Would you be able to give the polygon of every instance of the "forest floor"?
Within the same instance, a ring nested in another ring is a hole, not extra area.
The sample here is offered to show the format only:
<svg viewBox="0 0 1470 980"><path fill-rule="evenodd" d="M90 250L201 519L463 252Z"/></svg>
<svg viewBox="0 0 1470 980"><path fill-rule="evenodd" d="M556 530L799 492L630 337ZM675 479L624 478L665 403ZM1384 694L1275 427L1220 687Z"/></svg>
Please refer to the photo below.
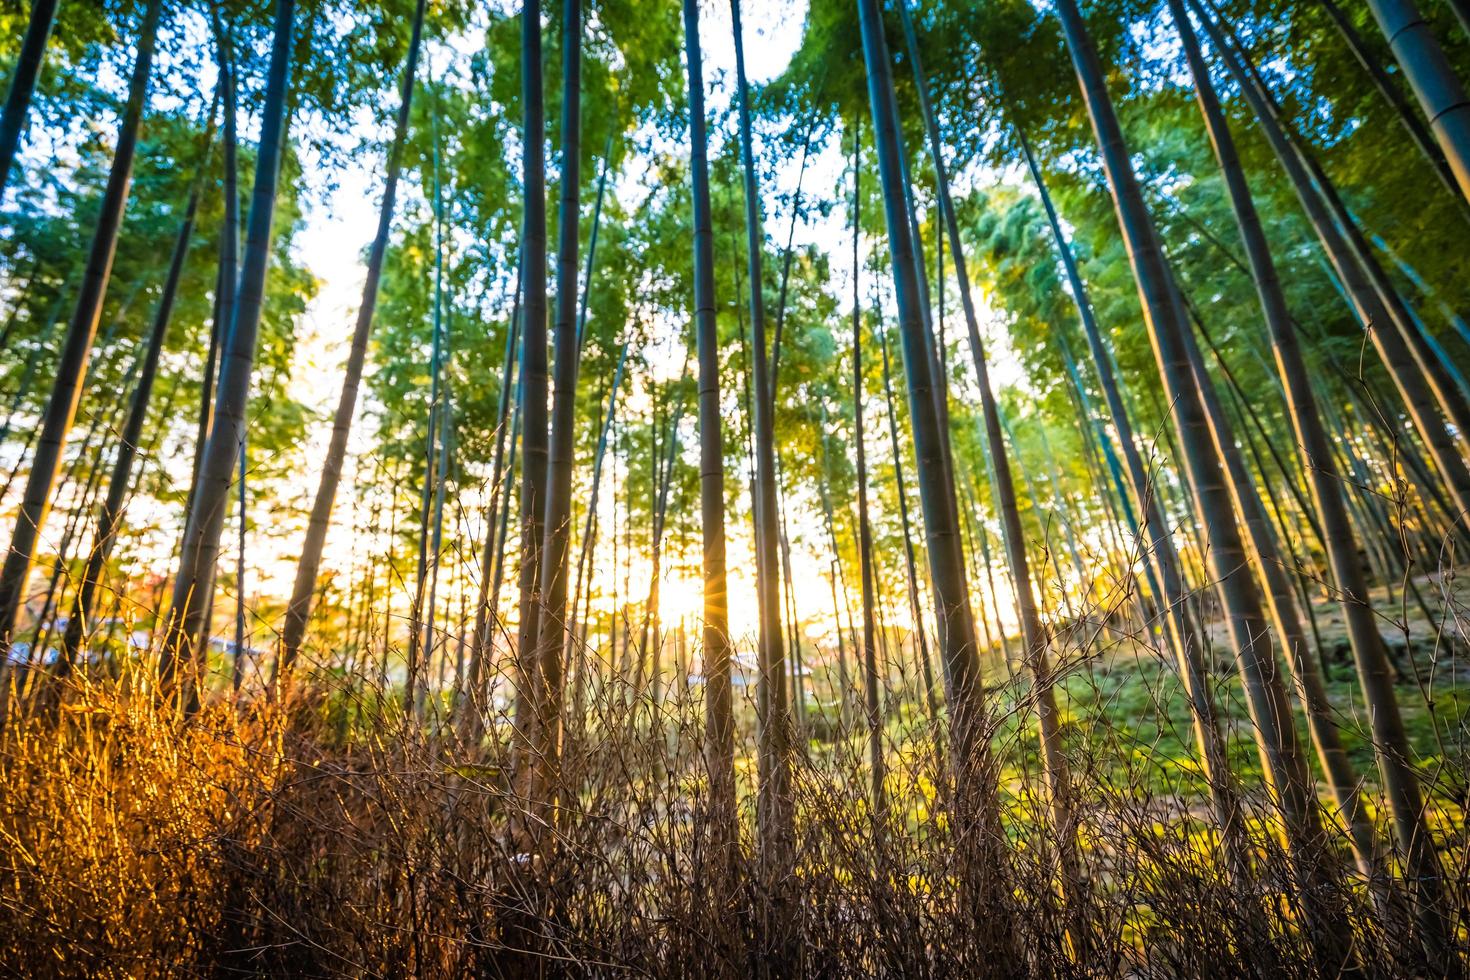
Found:
<svg viewBox="0 0 1470 980"><path fill-rule="evenodd" d="M1104 620L1053 638L1052 654L1060 681L1060 704L1069 753L1088 781L1114 787L1129 786L1157 801L1173 801L1178 812L1202 813L1208 792L1195 743L1192 714L1175 664L1160 656L1157 645ZM1455 834L1470 806L1470 635L1470 584L1451 574L1421 576L1407 587L1376 588L1372 597L1396 678L1399 704L1416 763L1432 792L1431 820L1444 834ZM997 698L994 744L998 746L1001 785L1013 805L1031 806L1042 770L1033 693L1028 674L1018 662L1008 664L998 645L984 659L985 677ZM1346 750L1375 803L1378 774L1371 733L1341 606L1316 588L1311 612L1313 639L1321 651L1320 664ZM1234 770L1245 788L1263 786L1262 762L1254 744L1248 707L1236 678L1226 625L1217 618L1209 624L1209 656ZM929 713L917 677L887 701L885 738L892 749L925 745ZM864 735L851 728L840 746L828 744L814 725L807 744L813 758L835 754L862 757ZM1323 803L1331 810L1333 802L1303 716L1297 715L1298 735L1318 776ZM836 704L819 706L829 727L836 713ZM1007 637L1011 652L1021 650L1020 637ZM920 823L926 814L916 811L910 819Z"/></svg>
<svg viewBox="0 0 1470 980"><path fill-rule="evenodd" d="M1092 775L1111 785L1135 784L1156 797L1181 796L1203 800L1207 787L1197 761L1191 714L1176 667L1135 635L1099 629L1064 655L1061 705L1072 751L1103 771ZM1451 574L1420 576L1407 588L1375 589L1372 597L1393 668L1403 720L1420 769L1439 806L1430 808L1441 830L1455 832L1470 804L1465 776L1470 770L1470 615L1470 583ZM1317 589L1311 606L1325 682L1347 752L1370 791L1376 788L1377 772L1369 719L1362 697L1341 605ZM1209 623L1210 661L1230 743L1232 765L1245 786L1259 784L1264 774L1252 739L1250 716L1236 676L1225 623L1217 619ZM1003 687L1003 708L1004 782L1017 789L1032 782L1041 767L1032 709L1028 684L1013 666L1012 681ZM1300 744L1312 747L1305 719L1297 716ZM1332 806L1325 780L1320 784L1324 805ZM1309 754L1320 779L1321 768L1315 752Z"/></svg>
<svg viewBox="0 0 1470 980"><path fill-rule="evenodd" d="M794 771L796 870L778 890L761 876L756 844L754 711L743 698L735 747L744 840L737 868L720 871L702 845L706 794L702 697L693 689L630 709L617 687L600 694L566 764L580 791L565 803L550 864L507 849L507 825L526 805L509 781L505 739L463 744L453 728L402 716L395 691L348 690L325 678L290 704L211 702L191 718L160 704L145 674L114 683L79 679L59 711L14 716L0 737L0 974L159 975L179 972L348 976L522 976L497 962L527 928L516 903L554 896L543 928L564 964L619 964L564 975L738 976L778 953L772 937L793 933L803 964L789 976L986 975L993 909L964 892L964 883L1000 873L1035 975L1078 975L1065 934L1073 921L1057 901L1044 772L1037 750L1035 692L1023 669L1009 677L998 655L987 664L996 729L988 740L1001 791L1005 859L998 871L952 833L946 743L911 672L887 700L885 806L872 807L865 726L858 710L830 733L812 726ZM1187 704L1173 663L1117 623L1103 621L1056 637L1063 730L1096 929L1088 976L1314 976L1308 948L1290 910L1265 915L1257 896L1289 894L1291 865L1281 859L1249 719L1222 630L1214 630L1212 666L1258 868L1249 891L1225 889ZM1460 582L1432 577L1415 582L1431 613L1379 593L1386 639L1400 650L1399 701L1430 800L1429 821L1447 856L1463 853L1469 688ZM1375 818L1387 836L1368 726L1339 613L1325 600L1314 607L1326 651L1328 689ZM1369 962L1363 976L1422 975L1423 969L1394 937L1411 934L1400 913L1384 919L1356 878L1342 889ZM1455 910L1470 907L1465 869L1456 863L1450 884Z"/></svg>

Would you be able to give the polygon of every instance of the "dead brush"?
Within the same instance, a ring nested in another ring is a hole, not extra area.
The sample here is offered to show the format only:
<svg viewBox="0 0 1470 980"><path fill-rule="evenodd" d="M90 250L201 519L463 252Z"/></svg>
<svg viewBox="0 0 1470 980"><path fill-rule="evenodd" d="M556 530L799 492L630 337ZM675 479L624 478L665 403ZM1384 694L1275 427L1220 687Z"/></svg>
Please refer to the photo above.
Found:
<svg viewBox="0 0 1470 980"><path fill-rule="evenodd" d="M192 717L174 709L127 672L119 681L73 678L55 710L15 710L0 742L4 784L0 969L7 973L139 976L221 972L341 976L643 975L685 977L777 976L1315 976L1314 964L1264 797L1247 796L1255 876L1242 888L1224 875L1196 778L1160 747L1105 711L1079 716L1068 746L1077 782L1088 890L1069 905L1058 890L1055 842L1047 838L1026 687L1020 680L997 689L992 736L1003 808L1000 841L957 840L948 807L953 780L935 769L935 731L917 700L894 704L886 730L887 807L876 813L868 797L862 723L833 721L833 739L805 741L795 764L798 849L792 876L770 881L752 861L753 772L739 768L744 841L733 854L712 847L698 692L677 685L660 703L612 678L592 684L586 713L564 742L561 794L542 854L514 854L506 829L517 800L504 774L510 764L505 718L493 718L484 741L465 745L450 717L411 722L396 712L394 693L352 683L308 682L286 701L210 699ZM1367 977L1422 973L1402 907L1375 908L1363 883L1350 879L1336 899L1356 938L1355 961ZM976 903L972 859L982 844L1003 855L1001 899ZM1075 658L1068 677L1113 710L1108 678ZM1449 883L1462 922L1466 887L1463 860ZM1175 692L1164 682L1150 694L1165 718ZM1449 824L1447 841L1465 854L1461 825ZM742 757L754 748L749 724L739 734Z"/></svg>

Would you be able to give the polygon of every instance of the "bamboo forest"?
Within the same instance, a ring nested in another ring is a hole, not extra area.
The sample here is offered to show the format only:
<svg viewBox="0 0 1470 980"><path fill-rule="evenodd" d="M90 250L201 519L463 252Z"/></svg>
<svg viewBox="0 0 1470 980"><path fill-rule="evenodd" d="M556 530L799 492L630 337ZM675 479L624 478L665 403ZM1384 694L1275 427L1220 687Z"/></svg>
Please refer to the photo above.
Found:
<svg viewBox="0 0 1470 980"><path fill-rule="evenodd" d="M0 647L0 976L1409 978L1465 978L1470 962L1470 589L1457 567L1470 557L1470 0L0 0Z"/></svg>

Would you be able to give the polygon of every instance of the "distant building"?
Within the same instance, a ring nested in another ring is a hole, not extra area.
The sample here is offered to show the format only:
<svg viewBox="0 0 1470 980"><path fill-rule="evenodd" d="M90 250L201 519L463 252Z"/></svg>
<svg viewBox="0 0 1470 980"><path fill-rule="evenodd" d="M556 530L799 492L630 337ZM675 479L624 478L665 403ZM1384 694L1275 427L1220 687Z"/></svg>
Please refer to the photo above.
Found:
<svg viewBox="0 0 1470 980"><path fill-rule="evenodd" d="M760 673L759 665L755 654L735 653L731 657L731 687L736 690L743 690L753 688L757 685ZM788 671L794 670L805 687L806 679L811 676L811 671L804 666L797 668L788 664ZM690 686L702 685L706 680L701 672L690 672L688 679Z"/></svg>

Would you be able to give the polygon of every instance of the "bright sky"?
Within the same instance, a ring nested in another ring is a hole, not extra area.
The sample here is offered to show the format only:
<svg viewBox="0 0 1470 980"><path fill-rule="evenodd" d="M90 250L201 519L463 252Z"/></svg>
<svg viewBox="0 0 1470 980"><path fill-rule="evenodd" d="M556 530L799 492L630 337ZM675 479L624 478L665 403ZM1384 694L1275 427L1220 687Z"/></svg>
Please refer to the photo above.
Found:
<svg viewBox="0 0 1470 980"><path fill-rule="evenodd" d="M290 393L315 413L306 444L292 457L300 462L294 482L280 492L299 515L308 510L317 486L350 335L360 300L364 274L362 252L376 228L383 162L369 154L345 154L346 167L329 170L306 159L306 210L295 243L296 256L319 279L319 291L298 327L298 343L290 381ZM745 0L747 70L754 85L775 77L785 68L799 44L806 11L805 0ZM269 597L279 601L289 591L301 540L302 522L257 507L252 510L247 593L255 601ZM831 551L819 516L791 509L793 570L799 615L824 635L832 626ZM364 515L353 513L355 479L373 479L373 428L361 403L323 570L345 573L363 560L368 546L355 529ZM718 2L702 4L701 28L710 119L725 111L733 94L734 54L729 5ZM752 640L756 625L749 516L732 514L727 523L731 628L739 642ZM698 513L683 516L691 539L688 555L666 554L662 598L665 623L697 620L704 601L698 571ZM836 257L831 287L838 296L850 296L848 214L845 205L797 225L796 246L814 245ZM846 184L844 151L835 142L809 160L805 183L807 200ZM622 466L605 471L599 520L603 532L597 580L612 582L613 481L622 479ZM478 34L431 43L423 69L439 77L453 61L474 54ZM474 557L462 564L447 554L439 596L452 610L461 575L474 573ZM167 563L176 533L165 519L143 552L158 571ZM476 539L482 535L483 495L470 491L446 513L464 512ZM768 208L795 189L797 165L782 166L775 185L761 188ZM999 381L1013 380L1018 374L1000 331L990 330ZM766 211L767 232L783 247L790 214ZM650 568L640 559L627 586L635 600L646 594ZM886 461L889 452L882 425L872 425L870 457ZM183 31L199 46L208 44L198 25L184 17L170 29ZM693 460L697 438L691 410L681 432L686 451ZM365 113L357 127L386 141L389 132ZM403 196L419 194L417 175L406 174ZM255 120L242 120L242 139L255 138ZM743 466L726 477L743 488L747 480ZM266 629L257 626L255 643L264 642ZM578 460L582 480L591 460ZM669 515L671 529L681 524L680 515ZM237 532L227 525L228 549ZM717 130L710 134L715 142L729 135ZM732 410L739 393L726 392ZM222 586L222 601L234 605Z"/></svg>
<svg viewBox="0 0 1470 980"><path fill-rule="evenodd" d="M292 385L294 395L328 417L337 397L336 383L365 275L358 252L374 232L378 204L377 163L363 159L333 176L338 188L308 213L297 241L298 254L321 280L321 291L305 317ZM747 70L754 85L778 76L799 46L806 10L804 0L745 0ZM796 605L815 633L825 634L832 624L831 557L819 516L793 513L792 577L800 584ZM711 119L727 107L733 94L734 52L729 6L724 3L705 3L701 10L701 32ZM756 626L749 520L732 515L727 525L731 627L738 639L753 638ZM666 621L697 621L703 602L696 544L685 557L666 556L661 602ZM255 588L279 595L288 590L299 534L251 544L258 557ZM812 244L839 257L849 250L848 212L842 207L798 225L796 245ZM809 196L845 184L843 149L834 142L810 159L804 185ZM604 534L598 555L598 582L611 583L613 551L607 535L613 524L611 480L622 478L620 467L605 472L599 519ZM355 543L350 513L339 513L329 544L328 563L344 570L352 564ZM468 57L477 41L468 36L434 46L428 56L429 69L439 75L452 58ZM1019 375L1002 331L991 330L996 381L1007 384ZM781 168L777 186L761 188L768 202L794 191L798 167L792 163ZM371 446L371 429L360 424L363 414L360 407L354 441L355 457L342 486L351 487L353 465ZM768 233L783 246L789 215L767 213ZM634 598L646 594L649 566L637 561L630 588ZM832 289L840 296L850 295L850 270L838 259ZM305 460L319 459L327 437L327 424L317 425ZM888 457L880 426L872 426L874 459ZM696 437L691 416L684 423L683 440L692 459ZM318 473L303 472L301 494L313 493ZM461 500L466 512L479 514L481 501ZM697 543L698 514L686 515ZM728 476L743 487L746 478L743 469Z"/></svg>
<svg viewBox="0 0 1470 980"><path fill-rule="evenodd" d="M301 325L297 364L292 379L292 394L326 417L336 403L338 378L365 276L359 250L372 237L377 217L379 176L366 160L333 175L338 187L309 212L297 240L298 255L321 281L320 291ZM799 44L806 5L785 0L746 0L747 65L753 84L768 80L783 70ZM744 573L750 566L748 522L731 518L729 525L732 614L732 627L737 634L754 632L753 584ZM708 86L721 78L733 79L734 54L728 5L717 3L703 5L701 27ZM288 590L297 538L254 544L259 589L279 594ZM664 579L661 602L666 620L695 619L702 607L702 585L676 569ZM341 513L330 539L329 562L342 568L352 561L351 514ZM813 160L808 186L830 186L843 165L834 153L831 159ZM468 53L472 43L461 38L448 47L439 44L429 57L430 66L437 74L452 56ZM841 215L826 223L837 227L812 226L798 230L799 240L822 243L832 233L841 234ZM826 574L814 558L798 550L793 556L798 575L811 582ZM602 528L612 528L610 472L604 472ZM326 425L318 425L312 435L314 446L304 455L307 460L319 459L328 434ZM599 550L600 579L611 575L612 547L605 534ZM355 457L371 449L370 428L356 426ZM646 591L648 568L635 565L632 592L640 597ZM709 92L711 116L727 104L730 93L717 89ZM303 490L313 493L318 473L303 473ZM684 435L692 450L693 424L686 422ZM261 544L280 553L269 555ZM343 489L352 484L350 471Z"/></svg>

